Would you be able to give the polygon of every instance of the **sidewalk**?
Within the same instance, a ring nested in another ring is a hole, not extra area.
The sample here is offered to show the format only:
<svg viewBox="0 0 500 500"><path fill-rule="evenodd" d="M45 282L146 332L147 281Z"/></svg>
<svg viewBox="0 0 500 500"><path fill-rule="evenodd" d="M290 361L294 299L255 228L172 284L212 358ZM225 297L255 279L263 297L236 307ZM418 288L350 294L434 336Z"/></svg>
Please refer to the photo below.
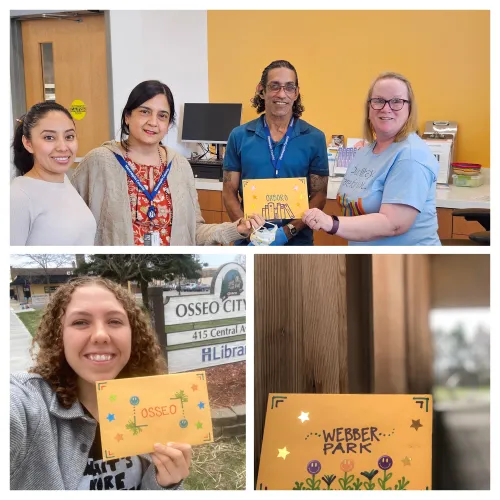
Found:
<svg viewBox="0 0 500 500"><path fill-rule="evenodd" d="M32 337L27 329L11 308L10 315L10 372L25 371L33 364L29 353Z"/></svg>

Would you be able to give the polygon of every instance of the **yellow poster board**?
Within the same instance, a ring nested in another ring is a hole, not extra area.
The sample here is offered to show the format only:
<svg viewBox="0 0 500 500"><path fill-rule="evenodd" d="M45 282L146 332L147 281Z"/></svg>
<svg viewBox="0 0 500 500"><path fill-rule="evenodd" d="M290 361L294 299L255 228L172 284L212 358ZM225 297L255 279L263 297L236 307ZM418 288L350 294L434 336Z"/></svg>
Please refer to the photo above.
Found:
<svg viewBox="0 0 500 500"><path fill-rule="evenodd" d="M308 197L307 182L307 178L278 178L274 179L242 180L243 192L244 216L246 218L255 213L262 216L265 220L289 219L300 219L309 207Z"/></svg>
<svg viewBox="0 0 500 500"><path fill-rule="evenodd" d="M422 490L431 489L432 441L432 395L369 395L269 394L257 485L257 489L280 490Z"/></svg>
<svg viewBox="0 0 500 500"><path fill-rule="evenodd" d="M96 384L103 459L106 460L153 452L154 443L180 442L193 445L212 442L213 436L212 424L205 371L101 381Z"/></svg>

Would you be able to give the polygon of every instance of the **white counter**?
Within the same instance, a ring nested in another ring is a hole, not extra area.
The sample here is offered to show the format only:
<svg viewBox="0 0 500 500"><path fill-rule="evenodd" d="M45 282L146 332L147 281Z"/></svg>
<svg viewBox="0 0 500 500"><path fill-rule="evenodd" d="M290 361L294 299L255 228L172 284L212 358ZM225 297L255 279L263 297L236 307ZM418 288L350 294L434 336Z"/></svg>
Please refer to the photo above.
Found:
<svg viewBox="0 0 500 500"><path fill-rule="evenodd" d="M490 193L490 173L489 169L482 169L482 174L485 178L485 182L482 186L474 188L458 187L452 185L448 187L442 187L438 186L436 198L436 204L438 208L448 208L452 209L471 208L490 208L490 203L489 199ZM210 179L195 179L196 189L222 191L222 182ZM327 199L335 199L341 182L341 178L333 178L329 177Z"/></svg>
<svg viewBox="0 0 500 500"><path fill-rule="evenodd" d="M196 189L201 190L222 191L222 189L223 183L216 179L201 179L195 178L195 185Z"/></svg>
<svg viewBox="0 0 500 500"><path fill-rule="evenodd" d="M446 187L438 186L436 194L436 206L439 208L462 209L471 208L490 208L490 182L489 169L482 169L482 173L485 183L481 186L473 188L465 187L457 187L453 185ZM329 179L327 199L335 199L341 182L341 178L330 178Z"/></svg>

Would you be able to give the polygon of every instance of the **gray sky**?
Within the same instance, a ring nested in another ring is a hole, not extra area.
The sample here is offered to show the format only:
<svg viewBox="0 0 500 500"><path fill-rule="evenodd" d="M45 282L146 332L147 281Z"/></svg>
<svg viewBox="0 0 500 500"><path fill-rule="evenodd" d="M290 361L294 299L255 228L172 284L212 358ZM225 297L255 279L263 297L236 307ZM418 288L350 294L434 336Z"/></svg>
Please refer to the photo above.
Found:
<svg viewBox="0 0 500 500"><path fill-rule="evenodd" d="M228 262L234 262L238 254L198 254L200 259L203 263L207 263L209 267L217 267ZM14 255L10 255L10 265L16 267L20 267L26 265L26 259L22 256ZM31 265L28 267L36 267Z"/></svg>

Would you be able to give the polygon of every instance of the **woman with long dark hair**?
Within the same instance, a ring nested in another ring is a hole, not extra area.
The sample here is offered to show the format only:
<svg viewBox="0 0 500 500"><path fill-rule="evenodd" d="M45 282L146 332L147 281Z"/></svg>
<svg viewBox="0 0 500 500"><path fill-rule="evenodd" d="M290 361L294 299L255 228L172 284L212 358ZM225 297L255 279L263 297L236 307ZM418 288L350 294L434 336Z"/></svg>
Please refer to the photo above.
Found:
<svg viewBox="0 0 500 500"><path fill-rule="evenodd" d="M75 171L72 182L91 210L97 221L96 245L198 245L227 244L247 237L253 227L259 227L264 221L258 216L250 220L240 219L234 223L206 224L201 214L193 174L188 160L171 148L162 145L162 140L175 121L174 97L168 86L156 80L142 82L133 89L123 110L121 121L121 140L107 142L88 153Z"/></svg>
<svg viewBox="0 0 500 500"><path fill-rule="evenodd" d="M11 203L10 207L11 245L93 245L96 228L96 222L91 212L73 187L66 174L74 161L78 146L74 121L68 110L56 102L43 102L34 105L18 122L13 141L14 161L18 176L11 182Z"/></svg>

